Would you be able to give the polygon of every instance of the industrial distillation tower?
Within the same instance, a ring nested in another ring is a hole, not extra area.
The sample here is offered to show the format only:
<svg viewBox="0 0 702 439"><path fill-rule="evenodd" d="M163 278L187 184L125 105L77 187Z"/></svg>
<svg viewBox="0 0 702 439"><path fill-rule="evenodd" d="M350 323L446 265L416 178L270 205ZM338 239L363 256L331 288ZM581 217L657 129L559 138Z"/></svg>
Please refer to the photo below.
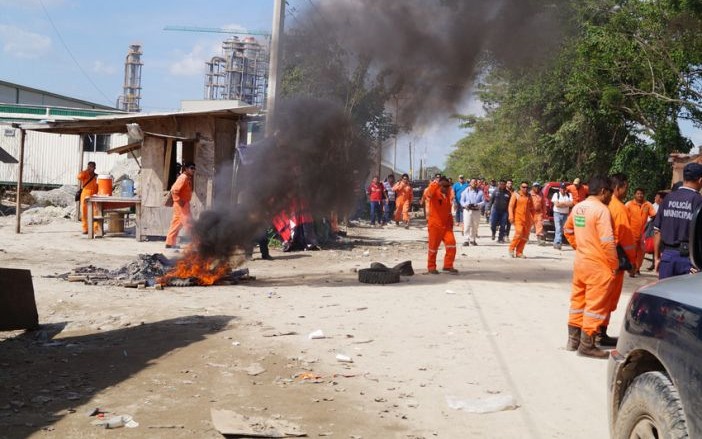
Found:
<svg viewBox="0 0 702 439"><path fill-rule="evenodd" d="M267 86L269 54L267 48L261 44L253 37L240 38L235 36L225 40L222 44L222 55L213 57L210 61L206 62L205 89L204 98L208 100L239 100L248 104L263 107L266 101L266 92Z"/></svg>
<svg viewBox="0 0 702 439"><path fill-rule="evenodd" d="M141 88L141 72L143 63L141 61L142 50L140 44L131 44L129 48L125 61L124 77L123 94L117 99L117 108L124 111L131 112L140 112Z"/></svg>

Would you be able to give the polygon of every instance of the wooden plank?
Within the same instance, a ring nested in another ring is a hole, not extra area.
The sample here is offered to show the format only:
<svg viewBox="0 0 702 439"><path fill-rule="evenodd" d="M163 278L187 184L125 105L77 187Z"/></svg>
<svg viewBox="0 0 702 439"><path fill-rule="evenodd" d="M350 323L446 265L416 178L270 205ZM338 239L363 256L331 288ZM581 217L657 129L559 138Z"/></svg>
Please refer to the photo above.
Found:
<svg viewBox="0 0 702 439"><path fill-rule="evenodd" d="M168 190L168 187L165 186L168 185L170 170L170 166L172 158L174 142L172 138L166 138L165 140L166 142L165 155L163 171L163 176L162 180L164 184L163 190Z"/></svg>

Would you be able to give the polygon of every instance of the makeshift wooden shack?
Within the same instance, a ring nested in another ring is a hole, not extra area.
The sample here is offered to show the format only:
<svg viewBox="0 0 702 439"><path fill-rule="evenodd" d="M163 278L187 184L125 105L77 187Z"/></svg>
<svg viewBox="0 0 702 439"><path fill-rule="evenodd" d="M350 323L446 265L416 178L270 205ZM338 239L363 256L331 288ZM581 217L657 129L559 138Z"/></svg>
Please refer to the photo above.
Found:
<svg viewBox="0 0 702 439"><path fill-rule="evenodd" d="M177 177L176 150L180 151L182 161L193 161L198 168L194 178L194 192L191 206L195 218L201 212L214 206L215 202L230 203L233 185L233 171L234 153L240 141L245 139L249 115L258 113L259 108L250 106L236 106L228 107L220 105L215 109L202 109L169 113L117 115L77 120L21 124L20 129L42 132L79 135L90 133L97 134L127 133L130 139L128 144L110 149L107 153L128 154L138 162L140 171L135 183L137 194L141 199L141 216L138 226L142 237L166 235L171 217L171 208L163 206L163 198Z"/></svg>

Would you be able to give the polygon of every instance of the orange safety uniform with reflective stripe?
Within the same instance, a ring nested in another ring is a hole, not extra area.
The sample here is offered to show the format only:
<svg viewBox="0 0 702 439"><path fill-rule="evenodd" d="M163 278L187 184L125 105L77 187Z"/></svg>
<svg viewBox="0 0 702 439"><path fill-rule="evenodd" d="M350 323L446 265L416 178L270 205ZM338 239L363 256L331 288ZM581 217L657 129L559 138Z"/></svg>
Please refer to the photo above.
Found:
<svg viewBox="0 0 702 439"><path fill-rule="evenodd" d="M396 195L396 208L394 216L395 221L399 222L400 221L409 222L409 212L413 197L413 193L411 185L402 181L398 181L393 187Z"/></svg>
<svg viewBox="0 0 702 439"><path fill-rule="evenodd" d="M535 232L537 236L543 236L543 196L540 192L536 193L530 192L530 196L532 201L534 211L533 214L533 221Z"/></svg>
<svg viewBox="0 0 702 439"><path fill-rule="evenodd" d="M615 245L622 247L633 267L636 263L636 247L629 220L629 215L628 211L622 202L617 197L613 196L608 206L612 220L613 233ZM618 270L610 286L610 292L609 296L610 302L610 314L616 309L622 290L624 278L624 271ZM609 315L604 324L609 324Z"/></svg>
<svg viewBox="0 0 702 439"><path fill-rule="evenodd" d="M171 189L173 200L173 214L169 229L166 238L166 244L172 246L176 245L177 238L180 231L183 227L188 232L191 225L191 219L190 202L192 198L193 187L192 180L187 174L182 173L173 185Z"/></svg>
<svg viewBox="0 0 702 439"><path fill-rule="evenodd" d="M451 211L453 200L452 191L450 188L447 194L442 193L440 184L437 182L432 182L426 190L425 197L429 205L427 221L429 235L428 244L428 270L437 270L436 260L439 247L442 241L446 249L446 252L444 260L443 269L452 269L456 254L456 242L453 230L453 218Z"/></svg>
<svg viewBox="0 0 702 439"><path fill-rule="evenodd" d="M639 271L645 255L644 238L644 231L649 218L654 218L656 214L651 203L645 200L641 205L635 200L631 200L625 204L625 206L629 214L629 219L634 240L636 247L636 269Z"/></svg>
<svg viewBox="0 0 702 439"><path fill-rule="evenodd" d="M588 186L582 183L578 189L573 183L566 188L567 192L571 194L574 205L585 200L588 196L589 192Z"/></svg>
<svg viewBox="0 0 702 439"><path fill-rule="evenodd" d="M591 196L573 208L564 226L564 234L576 251L573 274L568 325L582 328L588 336L594 334L605 322L609 313L609 287L614 276L613 271L618 268L618 263L613 233L611 216L608 207L595 197Z"/></svg>
<svg viewBox="0 0 702 439"><path fill-rule="evenodd" d="M82 231L86 234L88 231L88 215L86 198L95 195L98 191L97 175L93 173L93 177L91 180L91 173L85 169L77 175L77 178L80 182L82 189L80 198L81 208L81 215ZM100 229L99 224L94 224L93 227L96 234Z"/></svg>
<svg viewBox="0 0 702 439"><path fill-rule="evenodd" d="M516 191L512 195L509 202L508 209L509 220L514 226L515 233L509 247L510 252L516 251L517 256L522 255L526 244L528 242L530 231L533 221L533 217L534 209L532 199L528 194L525 196Z"/></svg>

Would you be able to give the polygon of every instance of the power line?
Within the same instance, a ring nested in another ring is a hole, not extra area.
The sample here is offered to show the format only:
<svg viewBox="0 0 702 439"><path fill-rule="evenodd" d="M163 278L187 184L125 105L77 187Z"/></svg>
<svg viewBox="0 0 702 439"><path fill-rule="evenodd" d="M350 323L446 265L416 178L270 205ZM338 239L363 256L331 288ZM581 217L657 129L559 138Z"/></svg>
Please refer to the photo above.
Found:
<svg viewBox="0 0 702 439"><path fill-rule="evenodd" d="M48 20L55 31L60 41L67 52L78 68L92 86L104 97L106 102L112 104L112 100L106 96L106 95L95 83L88 75L79 63L63 39L61 34L51 18L42 0L38 0Z"/></svg>

